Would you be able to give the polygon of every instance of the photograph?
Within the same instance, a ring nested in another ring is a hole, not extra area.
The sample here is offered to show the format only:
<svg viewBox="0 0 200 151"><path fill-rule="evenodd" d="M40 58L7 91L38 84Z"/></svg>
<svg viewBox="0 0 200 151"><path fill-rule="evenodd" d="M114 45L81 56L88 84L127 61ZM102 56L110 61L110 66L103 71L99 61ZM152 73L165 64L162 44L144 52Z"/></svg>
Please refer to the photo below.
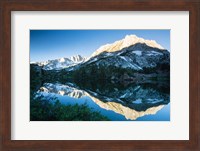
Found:
<svg viewBox="0 0 200 151"><path fill-rule="evenodd" d="M0 40L0 81L2 86L0 90L0 136L0 150L4 151L25 150L42 150L46 151L63 150L85 151L89 150L114 151L132 151L145 150L152 151L156 150L165 151L195 151L200 150L200 94L200 46L198 40L200 40L200 4L199 0L182 0L166 2L159 0L147 0L143 1L133 0L126 1L118 0L113 1L89 0L60 0L56 1L48 0L43 1L29 0L4 0L0 5L0 33L2 40Z"/></svg>
<svg viewBox="0 0 200 151"><path fill-rule="evenodd" d="M30 87L30 121L133 121L170 121L170 29L61 29L32 29L30 32Z"/></svg>

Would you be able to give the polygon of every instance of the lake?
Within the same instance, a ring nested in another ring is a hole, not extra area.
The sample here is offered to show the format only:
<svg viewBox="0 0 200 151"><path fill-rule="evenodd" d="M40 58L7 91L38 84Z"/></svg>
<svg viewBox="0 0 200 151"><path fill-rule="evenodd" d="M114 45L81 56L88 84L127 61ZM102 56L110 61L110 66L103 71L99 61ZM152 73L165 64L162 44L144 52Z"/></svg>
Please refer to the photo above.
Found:
<svg viewBox="0 0 200 151"><path fill-rule="evenodd" d="M144 83L127 83L119 84L107 82L102 82L94 83L87 81L83 83L75 83L71 82L61 83L57 82L53 83L43 83L36 92L37 97L41 95L50 100L53 100L50 98L55 98L59 100L61 104L67 105L72 104L70 105L79 104L77 105L85 104L94 111L98 111L102 115L106 116L109 120L114 121L170 121L170 93L169 82L148 81Z"/></svg>

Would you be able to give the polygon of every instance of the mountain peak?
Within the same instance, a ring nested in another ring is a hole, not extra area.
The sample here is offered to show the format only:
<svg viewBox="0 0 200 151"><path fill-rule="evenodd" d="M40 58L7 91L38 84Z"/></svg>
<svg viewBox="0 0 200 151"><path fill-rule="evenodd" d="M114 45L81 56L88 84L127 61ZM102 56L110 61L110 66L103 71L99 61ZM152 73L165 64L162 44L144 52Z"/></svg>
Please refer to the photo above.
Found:
<svg viewBox="0 0 200 151"><path fill-rule="evenodd" d="M59 60L59 62L65 62L67 60L65 58L61 58L57 60Z"/></svg>
<svg viewBox="0 0 200 151"><path fill-rule="evenodd" d="M74 62L82 62L86 60L86 58L85 58L80 55L77 55L70 57L70 61L71 60Z"/></svg>
<svg viewBox="0 0 200 151"><path fill-rule="evenodd" d="M122 49L138 43L144 43L148 46L161 49L165 49L163 47L154 40L146 40L142 38L138 37L135 35L126 35L124 39L116 41L115 42L111 44L107 44L102 46L98 49L92 54L92 57L97 55L101 53L102 52L106 51L107 52L111 52L120 51Z"/></svg>
<svg viewBox="0 0 200 151"><path fill-rule="evenodd" d="M82 55L77 55L73 56L69 58L63 57L59 59L50 60L42 62L36 62L36 64L40 65L38 66L43 66L43 69L48 70L54 70L52 69L58 70L66 68L77 65L77 64L82 63L87 60L85 59L87 58L80 56Z"/></svg>

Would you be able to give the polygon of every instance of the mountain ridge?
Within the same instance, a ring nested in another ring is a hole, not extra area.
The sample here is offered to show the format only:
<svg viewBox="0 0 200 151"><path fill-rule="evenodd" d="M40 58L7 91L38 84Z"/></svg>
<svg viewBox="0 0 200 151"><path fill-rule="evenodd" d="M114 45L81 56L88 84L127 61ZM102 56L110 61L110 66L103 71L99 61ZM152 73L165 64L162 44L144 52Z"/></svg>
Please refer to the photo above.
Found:
<svg viewBox="0 0 200 151"><path fill-rule="evenodd" d="M102 52L106 51L107 52L111 52L120 51L122 49L138 43L144 43L149 46L155 48L162 49L160 50L164 49L163 47L154 40L146 40L142 38L138 37L135 35L126 35L125 38L122 39L109 44L104 45L100 47L91 55L92 57L97 55L101 53Z"/></svg>
<svg viewBox="0 0 200 151"><path fill-rule="evenodd" d="M88 58L84 57L80 56L82 55L74 55L76 56L72 56L68 58L67 57L63 57L58 59L55 59L41 62L37 62L33 63L36 64L40 66L43 66L41 67L45 70L59 70L73 66L74 66L85 61Z"/></svg>
<svg viewBox="0 0 200 151"><path fill-rule="evenodd" d="M39 62L35 63L41 66L45 70L60 70L65 69L70 71L78 68L82 66L86 66L87 64L91 64L96 63L98 67L100 65L98 64L104 65L108 64L123 68L131 68L138 71L143 69L144 68L154 68L159 64L163 64L158 62L160 61L169 64L169 59L170 55L168 51L155 41L153 40L146 40L142 38L140 38L135 35L126 35L123 39L116 41L113 43L104 45L100 47L100 48L93 52L91 56L87 58L79 55L74 56L67 58L63 58L45 61L43 62Z"/></svg>
<svg viewBox="0 0 200 151"><path fill-rule="evenodd" d="M111 65L122 68L129 68L139 71L137 70L142 70L145 68L154 68L158 66L160 64L170 64L170 53L165 49L160 50L159 48L154 48L149 46L144 43L138 43L124 48L119 51L111 52L105 52L107 51L102 52L96 56L94 56L77 66L75 66L71 68L69 68L69 70L73 70L82 66L85 66L95 64L98 66L107 66Z"/></svg>

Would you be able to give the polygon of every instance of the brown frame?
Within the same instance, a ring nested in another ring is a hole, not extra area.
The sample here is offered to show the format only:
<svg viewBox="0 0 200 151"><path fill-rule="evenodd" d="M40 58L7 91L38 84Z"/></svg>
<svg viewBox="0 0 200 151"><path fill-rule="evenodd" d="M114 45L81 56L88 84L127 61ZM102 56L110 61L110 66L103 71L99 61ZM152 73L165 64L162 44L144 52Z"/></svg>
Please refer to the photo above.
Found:
<svg viewBox="0 0 200 151"><path fill-rule="evenodd" d="M141 0L143 1L135 0L107 0L103 2L99 0L1 0L0 5L0 46L1 50L0 53L0 81L1 85L0 90L0 131L1 136L0 139L0 150L6 151L7 150L48 150L46 151L55 150L120 150L167 150L192 150L190 151L200 150L200 0L171 0L167 1L157 0ZM189 11L189 83L189 100L190 98L189 107L189 141L177 140L172 140L164 141L160 140L142 141L137 140L133 141L128 140L126 141L115 140L109 141L97 141L93 140L87 141L34 141L17 141L11 140L11 66L11 11L36 11L41 11L106 11Z"/></svg>

